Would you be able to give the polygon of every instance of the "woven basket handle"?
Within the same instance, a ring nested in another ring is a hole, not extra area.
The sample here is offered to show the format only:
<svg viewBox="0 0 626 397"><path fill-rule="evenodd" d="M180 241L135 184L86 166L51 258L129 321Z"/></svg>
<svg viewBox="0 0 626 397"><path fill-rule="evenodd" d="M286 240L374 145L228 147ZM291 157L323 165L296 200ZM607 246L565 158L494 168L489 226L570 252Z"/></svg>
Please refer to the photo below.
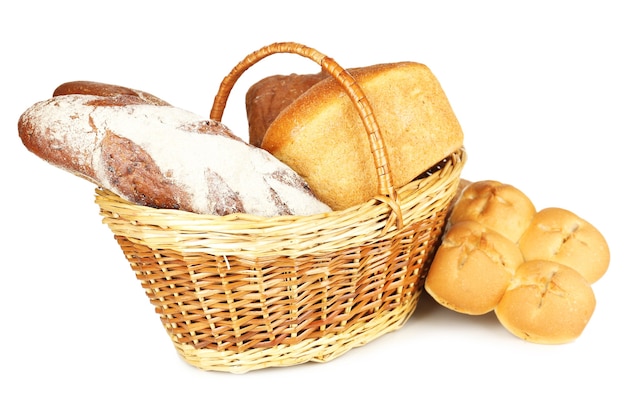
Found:
<svg viewBox="0 0 626 397"><path fill-rule="evenodd" d="M250 54L237 65L232 70L223 80L216 95L210 115L211 120L221 121L228 97L237 79L250 67L261 60L273 54L280 53L288 53L300 55L314 61L339 82L356 108L367 132L371 151L377 171L379 200L387 203L395 214L398 228L402 227L402 216L397 194L394 187L390 170L388 156L378 123L374 115L370 104L361 88L352 76L331 58L312 48L294 42L283 42L268 45Z"/></svg>

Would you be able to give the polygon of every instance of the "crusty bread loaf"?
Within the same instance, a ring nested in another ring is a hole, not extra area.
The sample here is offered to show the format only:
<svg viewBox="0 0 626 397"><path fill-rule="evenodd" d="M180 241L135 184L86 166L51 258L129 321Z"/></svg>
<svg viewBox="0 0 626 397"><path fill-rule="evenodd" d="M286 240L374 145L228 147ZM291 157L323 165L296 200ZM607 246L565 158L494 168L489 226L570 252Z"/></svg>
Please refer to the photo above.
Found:
<svg viewBox="0 0 626 397"><path fill-rule="evenodd" d="M559 344L573 341L580 336L588 323L595 309L596 303L594 292L584 277L570 267L554 262L537 260L525 262L518 267L510 285L495 309L496 315L502 325L514 335L530 342L548 344Z"/></svg>
<svg viewBox="0 0 626 397"><path fill-rule="evenodd" d="M267 129L261 146L291 167L307 180L315 194L333 209L342 209L367 201L378 193L378 178L366 131L356 109L339 83L333 78L327 78L315 84L282 109ZM411 61L349 69L367 96L379 125L385 144L395 187L403 186L433 166L463 145L463 133L441 86L430 70L424 65Z"/></svg>
<svg viewBox="0 0 626 397"><path fill-rule="evenodd" d="M316 74L302 74L276 75L267 77L253 84L248 90L245 98L247 115L249 127L249 143L261 148L263 139L268 128L280 112L311 87L322 80L329 77L327 73L323 71Z"/></svg>
<svg viewBox="0 0 626 397"><path fill-rule="evenodd" d="M594 226L571 211L555 207L543 209L536 214L528 228L519 241L520 248L526 260L546 260L560 263L568 266L579 272L590 283L595 283L607 272L610 260L610 254L608 245L604 237Z"/></svg>
<svg viewBox="0 0 626 397"><path fill-rule="evenodd" d="M292 170L265 151L247 144L233 134L222 124L172 106L168 106L151 96L115 93L108 96L65 93L75 91L75 87L65 91L57 89L55 97L37 103L24 112L18 123L19 134L25 146L44 160L102 186L135 203L160 208L171 208L206 214L224 215L231 213L245 213L263 216L292 214L303 215L328 211L328 207L315 198L304 180Z"/></svg>
<svg viewBox="0 0 626 397"><path fill-rule="evenodd" d="M122 86L92 81L74 81L64 83L57 87L53 93L53 97L56 96L75 94L92 95L106 97L115 97L120 96L124 97L128 96L138 98L142 100L147 104L151 104L157 106L170 106L170 104L158 97L149 93L139 90Z"/></svg>
<svg viewBox="0 0 626 397"><path fill-rule="evenodd" d="M457 312L474 315L479 315L492 311L498 303L506 290L516 269L523 261L522 255L517 245L498 233L474 221L465 221L454 224L447 232L433 259L425 284L426 291L441 305Z"/></svg>
<svg viewBox="0 0 626 397"><path fill-rule="evenodd" d="M483 180L469 184L462 192L451 212L449 220L451 224L467 220L473 220L491 228L516 243L530 224L536 212L534 204L523 192L511 185L492 180Z"/></svg>

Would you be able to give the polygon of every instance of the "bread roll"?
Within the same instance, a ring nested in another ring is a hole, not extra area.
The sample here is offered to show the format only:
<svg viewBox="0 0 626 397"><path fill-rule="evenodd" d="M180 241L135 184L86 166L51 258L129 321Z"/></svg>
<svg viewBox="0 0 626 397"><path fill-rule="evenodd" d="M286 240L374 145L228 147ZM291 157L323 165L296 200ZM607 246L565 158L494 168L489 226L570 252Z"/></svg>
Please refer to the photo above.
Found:
<svg viewBox="0 0 626 397"><path fill-rule="evenodd" d="M561 208L545 208L537 213L519 242L520 248L526 260L546 260L560 263L569 266L581 274L590 283L594 283L604 275L608 268L610 260L610 254L608 245L602 234L591 224L572 212Z"/></svg>
<svg viewBox="0 0 626 397"><path fill-rule="evenodd" d="M472 183L466 187L457 201L451 212L449 220L451 224L468 220L476 221L496 231L516 244L530 224L536 212L534 204L523 192L511 185L491 180L484 180Z"/></svg>
<svg viewBox="0 0 626 397"><path fill-rule="evenodd" d="M378 193L378 179L366 131L356 109L338 82L333 78L327 78L313 85L281 111L268 128L261 146L291 167L307 180L315 194L332 208L338 210L362 203L370 199ZM425 65L411 62L391 63L350 70L368 98L381 130L389 158L389 164L395 188L403 186L442 160L463 145L463 133L445 94L436 78Z"/></svg>
<svg viewBox="0 0 626 397"><path fill-rule="evenodd" d="M528 261L518 267L509 287L495 309L496 316L506 329L518 337L531 342L546 344L559 344L573 341L581 335L595 310L596 300L591 286L578 272L567 266L555 262L545 261Z"/></svg>
<svg viewBox="0 0 626 397"><path fill-rule="evenodd" d="M484 314L493 310L506 290L517 267L523 262L523 258L516 244L494 231L474 221L465 221L454 224L447 232L431 264L425 283L425 290L441 305L457 312L474 315Z"/></svg>
<svg viewBox="0 0 626 397"><path fill-rule="evenodd" d="M168 106L141 95L129 94L103 96L76 94L59 94L57 89L57 96L33 105L19 118L18 129L23 143L29 150L50 163L91 181L134 203L160 208L177 209L206 214L223 215L231 213L245 213L263 216L271 216L292 214L305 215L329 211L329 207L316 199L303 179L292 170L265 151L247 144L234 135L222 124L172 106Z"/></svg>

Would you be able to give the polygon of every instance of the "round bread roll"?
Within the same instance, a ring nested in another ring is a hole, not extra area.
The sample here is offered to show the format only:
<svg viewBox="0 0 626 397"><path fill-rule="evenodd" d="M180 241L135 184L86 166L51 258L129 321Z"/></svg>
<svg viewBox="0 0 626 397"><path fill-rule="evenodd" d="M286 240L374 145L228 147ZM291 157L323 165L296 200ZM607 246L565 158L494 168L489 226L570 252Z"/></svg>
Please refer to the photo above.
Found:
<svg viewBox="0 0 626 397"><path fill-rule="evenodd" d="M535 343L550 344L559 344L573 341L580 336L595 310L596 300L591 286L578 272L567 266L554 262L537 260L525 262L518 267L509 287L494 310L500 322L508 331L522 339Z"/></svg>
<svg viewBox="0 0 626 397"><path fill-rule="evenodd" d="M591 224L570 211L559 208L545 208L537 213L519 242L520 249L526 260L547 260L557 262L569 266L578 272L590 283L594 283L604 275L608 268L610 260L610 255L608 245L602 234Z"/></svg>
<svg viewBox="0 0 626 397"><path fill-rule="evenodd" d="M456 203L450 215L450 223L453 224L461 221L472 220L480 223L496 231L513 242L517 242L531 222L536 212L534 204L523 192L511 185L491 180L485 180L469 184L463 191Z"/></svg>
<svg viewBox="0 0 626 397"><path fill-rule="evenodd" d="M507 288L516 269L523 261L523 257L517 245L498 233L474 221L464 221L453 225L448 231L434 258L425 282L425 289L435 300L443 306L458 312L474 315L484 314L494 309Z"/></svg>

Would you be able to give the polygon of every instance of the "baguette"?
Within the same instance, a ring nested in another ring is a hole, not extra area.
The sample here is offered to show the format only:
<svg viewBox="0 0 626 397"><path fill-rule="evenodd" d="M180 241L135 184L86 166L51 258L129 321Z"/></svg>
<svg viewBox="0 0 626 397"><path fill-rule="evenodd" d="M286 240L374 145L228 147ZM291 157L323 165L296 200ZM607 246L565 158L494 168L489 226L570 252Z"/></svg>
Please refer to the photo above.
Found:
<svg viewBox="0 0 626 397"><path fill-rule="evenodd" d="M329 207L317 200L304 180L290 168L265 151L248 144L237 137L224 125L170 105L156 97L135 92L122 92L114 86L83 84L80 90L77 85L58 88L52 98L36 103L23 113L18 122L19 135L27 149L52 164L110 190L131 202L157 208L176 209L204 214L223 215L234 213L245 213L267 217L281 215L307 215L328 211Z"/></svg>

